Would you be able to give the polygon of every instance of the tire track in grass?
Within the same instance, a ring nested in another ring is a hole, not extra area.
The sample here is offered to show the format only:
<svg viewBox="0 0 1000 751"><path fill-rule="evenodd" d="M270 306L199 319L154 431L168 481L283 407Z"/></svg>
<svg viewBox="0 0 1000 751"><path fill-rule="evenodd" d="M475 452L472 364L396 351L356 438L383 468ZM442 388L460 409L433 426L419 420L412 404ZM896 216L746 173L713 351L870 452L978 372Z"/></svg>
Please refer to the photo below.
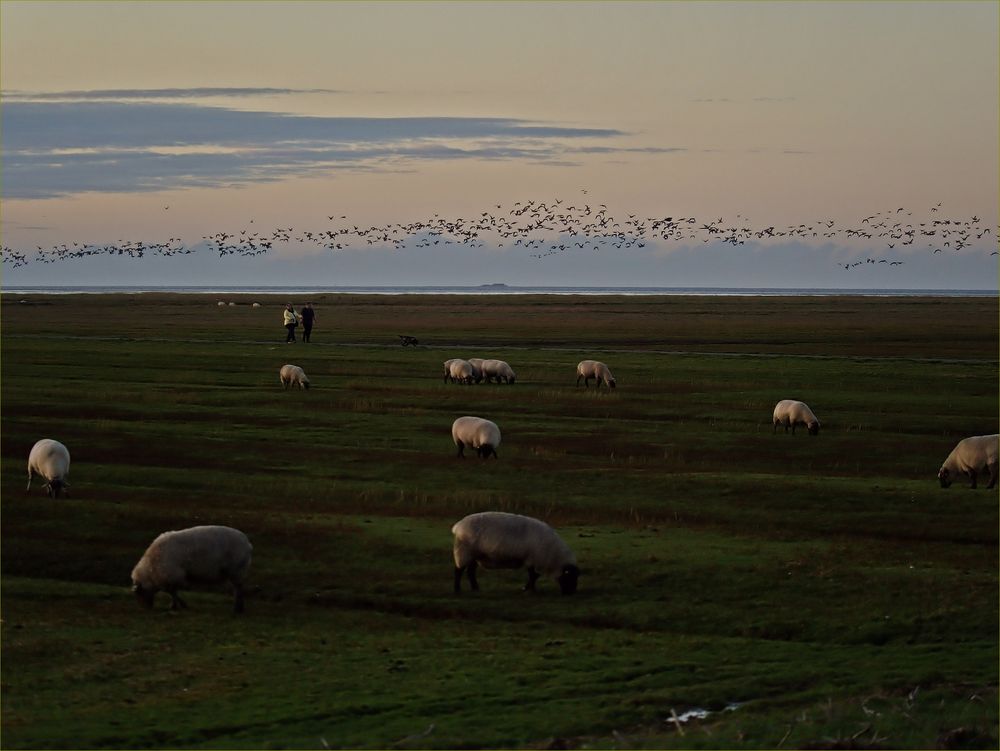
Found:
<svg viewBox="0 0 1000 751"><path fill-rule="evenodd" d="M868 361L955 364L996 364L994 359L925 358L921 357L859 355L828 355L793 353L741 352L647 349L596 348L594 352L637 355L654 354L674 356L778 359L786 358L812 360L862 362ZM112 336L93 335L9 334L4 339L22 339L64 341L87 341L196 344L217 346L219 342L214 339ZM345 342L309 343L312 348L340 348L400 350L398 342L393 344ZM581 352L581 347L539 345L516 345L501 343L494 348L519 351ZM481 348L480 343L460 342L435 342L433 346L421 347L425 351L453 348L466 349ZM277 350L281 344L273 340L227 340L226 345L270 345Z"/></svg>

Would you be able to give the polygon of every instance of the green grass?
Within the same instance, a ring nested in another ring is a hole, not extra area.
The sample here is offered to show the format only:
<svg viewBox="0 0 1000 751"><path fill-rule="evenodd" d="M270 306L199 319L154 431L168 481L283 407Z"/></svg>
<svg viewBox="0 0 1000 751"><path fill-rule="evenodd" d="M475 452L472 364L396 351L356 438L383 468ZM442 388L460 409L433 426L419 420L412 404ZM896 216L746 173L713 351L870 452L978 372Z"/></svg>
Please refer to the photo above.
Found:
<svg viewBox="0 0 1000 751"><path fill-rule="evenodd" d="M2 570L2 745L8 748L635 747L658 748L996 748L998 733L998 508L996 491L938 488L935 471L959 438L998 430L997 299L544 297L378 296L318 295L315 344L284 346L277 298L220 310L211 296L163 295L3 297L0 555ZM187 612L142 611L128 593L130 569L158 532L204 523L230 524L246 531L255 546L246 615L234 618L223 590L192 591ZM524 572L483 571L480 593L453 595L450 526L467 513L487 508L530 514L553 523L577 554L583 573L578 594L566 599L544 579L535 596L520 592ZM72 451L71 497L54 501L24 489L26 453L39 437L57 437ZM498 461L456 460L449 425L463 413L493 418L504 433ZM441 383L442 361L452 356L501 356L518 372L517 384L464 386ZM819 436L772 434L770 411L781 397L807 400L824 424ZM575 388L575 363L586 356L608 361L620 384L614 392ZM281 390L276 373L284 362L300 364L313 380L309 392ZM678 727L671 715L698 708L712 713ZM398 347L397 332L419 336L420 348Z"/></svg>

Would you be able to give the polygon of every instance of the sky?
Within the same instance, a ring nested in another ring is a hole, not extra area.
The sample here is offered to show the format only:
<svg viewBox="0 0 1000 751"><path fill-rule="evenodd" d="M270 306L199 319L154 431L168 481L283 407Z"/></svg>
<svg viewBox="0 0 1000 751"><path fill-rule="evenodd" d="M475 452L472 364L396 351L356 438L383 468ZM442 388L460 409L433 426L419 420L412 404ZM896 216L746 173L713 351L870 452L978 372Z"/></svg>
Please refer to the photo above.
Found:
<svg viewBox="0 0 1000 751"><path fill-rule="evenodd" d="M943 2L60 2L1 0L0 5L0 101L2 193L0 220L4 250L3 285L472 285L997 288L998 175L1000 2ZM477 236L432 232L448 222L467 228L484 217L518 224L519 230L505 236L482 224ZM266 253L219 253L219 235L270 240ZM542 206L555 218L530 228L518 208ZM143 258L116 253L143 244ZM332 231L341 249L316 239ZM102 251L72 258L83 247Z"/></svg>

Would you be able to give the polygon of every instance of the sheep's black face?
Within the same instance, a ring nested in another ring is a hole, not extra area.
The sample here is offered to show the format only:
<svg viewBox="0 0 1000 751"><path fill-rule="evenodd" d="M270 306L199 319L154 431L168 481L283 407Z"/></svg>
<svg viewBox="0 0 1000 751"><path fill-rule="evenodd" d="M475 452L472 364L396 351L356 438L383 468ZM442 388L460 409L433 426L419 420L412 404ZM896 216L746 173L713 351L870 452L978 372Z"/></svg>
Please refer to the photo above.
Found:
<svg viewBox="0 0 1000 751"><path fill-rule="evenodd" d="M577 589L579 570L577 566L573 565L569 565L564 567L562 572L558 579L558 581L562 594L567 595L575 593Z"/></svg>
<svg viewBox="0 0 1000 751"><path fill-rule="evenodd" d="M938 477L940 484L941 488L948 488L952 483L949 470L943 467L938 473Z"/></svg>
<svg viewBox="0 0 1000 751"><path fill-rule="evenodd" d="M142 606L146 608L151 608L154 602L155 592L144 589L140 584L134 584L132 589L137 599Z"/></svg>
<svg viewBox="0 0 1000 751"><path fill-rule="evenodd" d="M616 380L612 379L608 381L608 384L611 389L615 389L616 387Z"/></svg>
<svg viewBox="0 0 1000 751"><path fill-rule="evenodd" d="M814 436L818 434L820 426L818 422L813 422L808 425L807 428L809 434Z"/></svg>

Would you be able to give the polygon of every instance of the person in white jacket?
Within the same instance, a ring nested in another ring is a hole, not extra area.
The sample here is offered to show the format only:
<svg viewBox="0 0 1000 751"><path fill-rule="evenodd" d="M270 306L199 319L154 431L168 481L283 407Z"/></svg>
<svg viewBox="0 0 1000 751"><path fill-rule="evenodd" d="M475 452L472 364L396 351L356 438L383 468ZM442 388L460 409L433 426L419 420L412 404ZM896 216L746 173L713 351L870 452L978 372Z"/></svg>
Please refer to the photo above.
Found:
<svg viewBox="0 0 1000 751"><path fill-rule="evenodd" d="M292 343L296 342L295 329L298 324L298 317L293 308L292 303L287 303L283 313L283 319L284 325L287 331L286 343Z"/></svg>

